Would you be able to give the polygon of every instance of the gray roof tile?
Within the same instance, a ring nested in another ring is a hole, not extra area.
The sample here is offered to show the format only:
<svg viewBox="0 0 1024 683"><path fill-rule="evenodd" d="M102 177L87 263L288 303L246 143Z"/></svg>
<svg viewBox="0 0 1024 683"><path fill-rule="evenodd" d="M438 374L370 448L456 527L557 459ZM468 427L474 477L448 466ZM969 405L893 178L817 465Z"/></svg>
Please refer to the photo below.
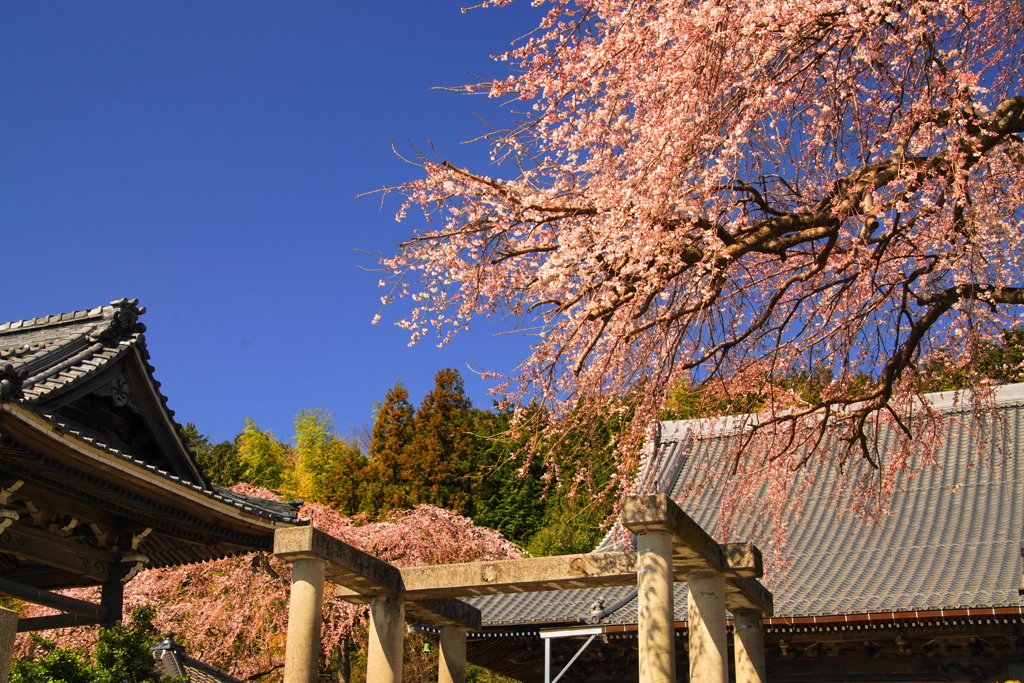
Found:
<svg viewBox="0 0 1024 683"><path fill-rule="evenodd" d="M1021 549L1024 544L1024 457L1021 433L1024 428L1024 384L998 388L995 418L1008 440L982 439L963 409L951 404L949 395L934 396L944 438L936 465L900 482L890 504L891 513L871 522L840 514L845 504L837 497L830 477L820 476L809 488L801 517L786 519L790 529L785 552L789 567L769 573L764 582L774 592L776 616L806 616L1020 605ZM482 610L484 625L575 623L580 608L601 597L610 605L626 588L477 597L468 599ZM694 480L697 463L725 452L733 437L725 434L696 440L687 433L685 423L662 423L661 451L641 476L649 491L664 491L682 501L685 484ZM720 490L708 487L682 507L713 536L718 531ZM602 550L631 547L631 536L616 525L598 548ZM636 623L635 599L603 620L608 623ZM731 533L731 540L751 539L751 520L741 520ZM677 620L685 611L685 584L676 584ZM769 550L766 534L757 540L763 551ZM890 441L890 434L881 434L882 447Z"/></svg>

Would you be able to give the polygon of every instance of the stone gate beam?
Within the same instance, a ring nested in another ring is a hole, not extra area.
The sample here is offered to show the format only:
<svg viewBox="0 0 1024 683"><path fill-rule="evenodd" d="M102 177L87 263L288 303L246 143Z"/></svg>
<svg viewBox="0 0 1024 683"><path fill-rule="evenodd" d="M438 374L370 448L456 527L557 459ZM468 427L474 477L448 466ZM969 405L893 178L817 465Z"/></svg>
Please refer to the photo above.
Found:
<svg viewBox="0 0 1024 683"><path fill-rule="evenodd" d="M729 609L757 609L765 616L773 615L773 595L753 577L761 575L761 557L755 546L746 543L720 545L665 494L629 496L623 503L622 522L633 534L652 529L663 529L671 532L673 541L673 561L676 580L685 580L693 574L716 573L724 575L726 582L726 601Z"/></svg>
<svg viewBox="0 0 1024 683"><path fill-rule="evenodd" d="M401 575L396 568L311 526L280 529L275 533L274 554L292 563L292 590L290 599L284 683L316 683L318 676L323 590L325 579L357 588L365 594L387 596L400 601L395 595L402 589ZM398 633L403 633L403 615L400 611Z"/></svg>
<svg viewBox="0 0 1024 683"><path fill-rule="evenodd" d="M622 525L637 535L637 547L641 554L641 564L646 554L664 555L663 540L654 541L655 536L669 539L667 555L675 579L689 581L689 638L690 682L695 683L727 683L729 663L727 653L726 608L772 614L772 595L756 579L762 572L760 552L751 544L720 545L665 494L631 496L623 502ZM644 594L655 592L644 588L646 565L638 574L640 612L641 681L662 679L645 678L644 671L644 656ZM667 643L659 642L657 648L668 648Z"/></svg>
<svg viewBox="0 0 1024 683"><path fill-rule="evenodd" d="M453 626L475 629L480 627L480 611L468 604L452 598L407 598L401 572L395 567L310 526L279 529L275 534L274 554L293 564L293 586L290 604L290 619L286 652L285 683L312 683L316 682L319 653L319 631L322 618L322 593L325 580L344 587L339 593L356 601L370 604L370 640L368 652L368 683L399 683L402 679L402 661L406 616L442 628Z"/></svg>

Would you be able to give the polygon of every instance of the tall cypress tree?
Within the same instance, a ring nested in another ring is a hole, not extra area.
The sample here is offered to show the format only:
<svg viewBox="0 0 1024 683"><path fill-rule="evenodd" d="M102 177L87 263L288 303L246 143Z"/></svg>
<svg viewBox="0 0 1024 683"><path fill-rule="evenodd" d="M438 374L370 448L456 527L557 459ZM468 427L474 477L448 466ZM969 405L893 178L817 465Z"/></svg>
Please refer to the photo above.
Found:
<svg viewBox="0 0 1024 683"><path fill-rule="evenodd" d="M527 461L525 454L527 436L513 438L509 433L512 415L510 411L497 409L491 412L477 410L475 428L478 439L469 514L476 524L498 530L507 538L524 547L543 527L547 511L552 504L552 497L546 495L546 488L543 479L544 467L540 457Z"/></svg>
<svg viewBox="0 0 1024 683"><path fill-rule="evenodd" d="M412 440L414 411L408 399L408 392L399 380L387 393L384 401L377 412L372 431L370 447L370 461L366 468L365 484L360 511L372 514L392 508L409 506L410 499L403 486L404 461L408 447Z"/></svg>
<svg viewBox="0 0 1024 683"><path fill-rule="evenodd" d="M435 386L424 398L415 415L411 445L404 460L403 478L407 484L412 499L416 502L425 502L462 512L466 510L469 500L470 482L468 478L473 466L475 441L472 433L473 419L471 402L465 393L463 380L457 369L445 368L435 374Z"/></svg>

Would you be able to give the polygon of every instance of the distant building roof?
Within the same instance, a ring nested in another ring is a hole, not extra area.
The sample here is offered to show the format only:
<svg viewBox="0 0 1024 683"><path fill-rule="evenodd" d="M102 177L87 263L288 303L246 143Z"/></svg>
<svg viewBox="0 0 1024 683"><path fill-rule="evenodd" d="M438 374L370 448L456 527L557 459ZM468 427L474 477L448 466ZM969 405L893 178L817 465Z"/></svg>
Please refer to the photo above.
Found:
<svg viewBox="0 0 1024 683"><path fill-rule="evenodd" d="M184 647L174 641L172 634L150 649L157 662L158 671L164 676L170 678L186 677L189 683L243 683L245 682L217 668L186 655Z"/></svg>
<svg viewBox="0 0 1024 683"><path fill-rule="evenodd" d="M972 424L970 411L950 393L929 396L939 415L942 438L935 466L925 466L916 476L899 480L890 504L891 514L867 521L843 513L844 500L837 496L833 478L822 475L809 485L800 517L776 521L790 525L784 555L789 567L766 577L765 583L774 593L776 617L805 617L1021 606L1021 549L1024 544L1024 384L996 388L995 407L980 426ZM621 587L485 596L466 598L482 611L484 624L493 628L583 622L601 613L601 623L636 624L635 588ZM657 446L642 475L648 493L665 492L680 501L685 485L695 479L700 464L727 451L737 437L728 429L702 435L688 422L662 422ZM713 536L720 523L721 490L709 487L683 505L685 511ZM611 531L597 550L625 549L633 540L621 528ZM737 520L729 541L747 541L751 520ZM677 620L686 615L686 584L676 584ZM884 452L893 435L884 431L878 435L880 453Z"/></svg>

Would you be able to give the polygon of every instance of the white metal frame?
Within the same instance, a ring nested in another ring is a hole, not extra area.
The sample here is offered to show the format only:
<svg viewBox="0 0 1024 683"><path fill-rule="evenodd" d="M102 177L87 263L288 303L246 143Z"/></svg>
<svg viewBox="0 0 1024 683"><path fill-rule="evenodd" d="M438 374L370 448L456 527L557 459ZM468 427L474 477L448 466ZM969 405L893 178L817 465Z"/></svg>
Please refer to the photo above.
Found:
<svg viewBox="0 0 1024 683"><path fill-rule="evenodd" d="M544 641L544 683L557 683L571 666L596 637L604 633L604 629L600 627L585 627L583 628L572 628L541 630L539 635ZM577 637L580 636L590 636L587 640L561 670L553 680L551 677L551 641L556 638Z"/></svg>

